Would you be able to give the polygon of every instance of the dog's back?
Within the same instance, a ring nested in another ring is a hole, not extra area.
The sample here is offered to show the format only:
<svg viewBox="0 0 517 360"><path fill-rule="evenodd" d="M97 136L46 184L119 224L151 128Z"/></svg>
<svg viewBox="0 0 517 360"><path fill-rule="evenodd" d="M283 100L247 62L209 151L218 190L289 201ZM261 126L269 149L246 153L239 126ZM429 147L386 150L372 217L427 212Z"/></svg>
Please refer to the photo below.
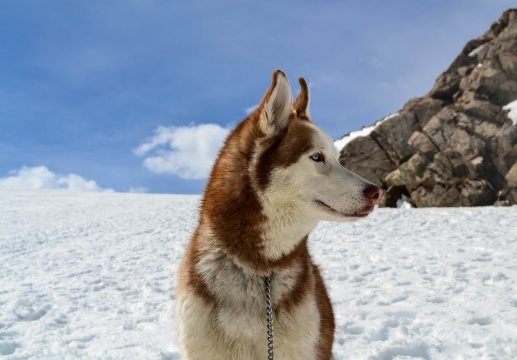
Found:
<svg viewBox="0 0 517 360"><path fill-rule="evenodd" d="M268 354L265 277L271 276L275 356L280 359L331 359L334 331L334 318L331 304L320 271L310 257L307 243L308 235L320 220L348 221L366 216L380 199L381 190L340 166L337 152L330 138L311 121L309 113L309 90L304 80L300 78L301 92L293 105L290 85L284 73L277 69L273 75L273 81L257 110L237 126L227 139L214 166L202 203L199 224L186 250L180 270L180 278L177 290L176 316L181 345L186 359L264 359Z"/></svg>

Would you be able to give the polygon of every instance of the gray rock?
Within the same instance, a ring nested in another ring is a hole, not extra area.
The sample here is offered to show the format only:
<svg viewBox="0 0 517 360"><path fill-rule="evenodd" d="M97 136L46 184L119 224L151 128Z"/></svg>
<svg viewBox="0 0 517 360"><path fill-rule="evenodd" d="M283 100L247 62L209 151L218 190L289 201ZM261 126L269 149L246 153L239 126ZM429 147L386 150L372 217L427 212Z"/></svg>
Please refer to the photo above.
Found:
<svg viewBox="0 0 517 360"><path fill-rule="evenodd" d="M394 170L395 166L389 159L383 150L379 146L377 142L370 137L363 137L352 140L341 152L339 160L345 167L351 171L361 175L368 180L381 187L386 187L383 181L387 174ZM375 166L370 166L371 162L375 164Z"/></svg>
<svg viewBox="0 0 517 360"><path fill-rule="evenodd" d="M517 204L517 126L513 124L502 107L517 98L517 9L510 9L482 36L468 42L446 71L438 77L430 92L423 97L411 99L398 114L376 127L369 136L355 139L341 150L340 162L346 167L387 190L382 206L396 206L396 201L403 195L410 197L413 204L418 207L439 206L475 206L495 204ZM497 194L504 194L504 199L498 199Z"/></svg>
<svg viewBox="0 0 517 360"><path fill-rule="evenodd" d="M424 173L428 164L427 158L419 153L416 153L406 162L399 167L400 177L401 182L408 188L408 191L418 188L421 184Z"/></svg>
<svg viewBox="0 0 517 360"><path fill-rule="evenodd" d="M419 130L419 125L413 113L402 112L397 115L385 121L373 130L370 136L375 140L388 156L392 163L400 164L403 159L407 158L413 154L415 150L407 141L400 141L400 139L408 139L414 131Z"/></svg>
<svg viewBox="0 0 517 360"><path fill-rule="evenodd" d="M517 164L516 162L508 172L505 177L506 182L509 189L517 189Z"/></svg>

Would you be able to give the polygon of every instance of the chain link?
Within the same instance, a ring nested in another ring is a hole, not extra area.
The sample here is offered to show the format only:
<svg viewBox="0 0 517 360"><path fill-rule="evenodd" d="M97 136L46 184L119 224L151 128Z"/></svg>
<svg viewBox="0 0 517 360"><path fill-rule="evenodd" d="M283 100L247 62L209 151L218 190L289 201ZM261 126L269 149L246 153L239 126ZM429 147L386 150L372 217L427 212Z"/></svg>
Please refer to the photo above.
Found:
<svg viewBox="0 0 517 360"><path fill-rule="evenodd" d="M273 321L273 312L272 308L271 289L271 285L272 275L264 278L264 280L266 291L266 303L267 325L267 330L268 352L268 360L274 360L274 344Z"/></svg>

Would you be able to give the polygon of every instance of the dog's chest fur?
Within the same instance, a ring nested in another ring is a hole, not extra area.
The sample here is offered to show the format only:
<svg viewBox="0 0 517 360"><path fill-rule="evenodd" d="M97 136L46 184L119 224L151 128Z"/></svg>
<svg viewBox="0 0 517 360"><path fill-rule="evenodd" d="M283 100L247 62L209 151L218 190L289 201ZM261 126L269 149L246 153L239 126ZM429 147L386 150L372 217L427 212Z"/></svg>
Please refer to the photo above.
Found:
<svg viewBox="0 0 517 360"><path fill-rule="evenodd" d="M207 291L213 296L212 301L208 302L203 300L188 288L182 299L182 303L178 303L178 311L188 312L195 307L196 311L192 313L192 319L196 318L197 336L193 335L189 340L194 348L201 349L209 344L213 344L207 352L212 356L219 353L217 348L232 346L234 351L221 350L226 354L239 354L239 359L263 359L267 353L266 320L266 292L264 277L239 266L208 239L195 243L198 245L196 262L190 264L203 281ZM312 275L314 266L307 255L298 258L288 267L273 272L271 287L274 313L275 352L276 358L295 359L314 359L320 320L320 316L314 289L316 281ZM203 342L203 346L196 346L197 341ZM199 309L203 312L204 316L199 316Z"/></svg>
<svg viewBox="0 0 517 360"><path fill-rule="evenodd" d="M221 251L217 249L211 249L206 251L197 266L199 273L206 281L208 289L216 298L218 316L227 331L232 332L236 327L239 334L248 333L253 336L260 332L264 332L265 326L266 292L264 281L264 277L247 271L237 265ZM288 316L289 311L285 309L285 304L295 289L298 281L304 267L309 267L309 264L300 259L291 266L273 273L271 285L272 291L272 301L276 311L276 315ZM224 324L224 318L231 319L231 323ZM306 279L306 286L310 286L311 279ZM245 323L248 329L242 329Z"/></svg>

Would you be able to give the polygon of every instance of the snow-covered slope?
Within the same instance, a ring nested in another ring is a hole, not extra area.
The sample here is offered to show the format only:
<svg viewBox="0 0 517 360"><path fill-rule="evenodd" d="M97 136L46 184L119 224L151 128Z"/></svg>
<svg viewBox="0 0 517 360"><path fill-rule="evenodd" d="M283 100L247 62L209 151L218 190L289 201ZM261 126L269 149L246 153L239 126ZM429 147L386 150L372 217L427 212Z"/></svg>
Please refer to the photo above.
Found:
<svg viewBox="0 0 517 360"><path fill-rule="evenodd" d="M338 151L340 151L350 142L355 139L359 137L364 137L370 135L373 130L385 121L398 115L398 113L395 113L384 118L369 126L363 127L359 130L350 132L334 142L334 144Z"/></svg>
<svg viewBox="0 0 517 360"><path fill-rule="evenodd" d="M0 194L0 356L4 359L71 359L79 357L93 359L180 359L174 328L174 293L178 265L185 245L195 225L199 196L88 193L78 194L61 191L5 191ZM366 219L350 224L322 223L310 237L312 252L322 267L335 306L337 329L334 349L337 359L517 359L517 207L507 208L424 209L379 209Z"/></svg>

